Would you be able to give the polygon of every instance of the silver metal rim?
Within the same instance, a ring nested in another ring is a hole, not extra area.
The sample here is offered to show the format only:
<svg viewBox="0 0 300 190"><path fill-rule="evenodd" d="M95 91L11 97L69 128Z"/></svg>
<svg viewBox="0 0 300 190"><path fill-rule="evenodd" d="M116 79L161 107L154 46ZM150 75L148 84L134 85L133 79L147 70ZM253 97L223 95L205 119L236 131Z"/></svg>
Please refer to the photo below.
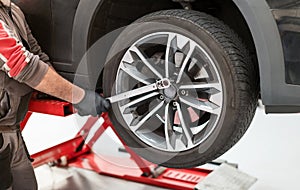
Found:
<svg viewBox="0 0 300 190"><path fill-rule="evenodd" d="M207 51L192 39L181 34L172 32L157 32L148 35L136 41L125 53L120 63L117 73L115 86L116 94L127 92L141 87L153 84L159 80L169 80L171 86L165 89L158 89L151 92L145 92L141 91L140 96L124 100L117 103L117 108L128 127L141 141L154 148L168 152L180 152L189 150L198 146L210 136L218 124L223 106L223 89L220 75L214 61Z"/></svg>

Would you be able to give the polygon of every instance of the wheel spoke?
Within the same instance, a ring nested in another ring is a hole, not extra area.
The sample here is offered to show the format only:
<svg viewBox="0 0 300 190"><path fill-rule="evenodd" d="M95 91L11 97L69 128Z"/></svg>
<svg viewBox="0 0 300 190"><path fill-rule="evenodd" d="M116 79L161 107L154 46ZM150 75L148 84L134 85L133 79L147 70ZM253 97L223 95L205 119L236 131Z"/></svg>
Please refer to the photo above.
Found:
<svg viewBox="0 0 300 190"><path fill-rule="evenodd" d="M166 143L167 150L175 150L176 140L174 132L173 134L174 117L174 112L171 107L170 104L167 104L165 108L165 117L164 128Z"/></svg>
<svg viewBox="0 0 300 190"><path fill-rule="evenodd" d="M183 62L178 75L176 82L178 84L181 80L185 70L187 69L187 66L195 49L196 45L192 42L190 40L189 45L189 50Z"/></svg>
<svg viewBox="0 0 300 190"><path fill-rule="evenodd" d="M209 137L220 121L221 114L224 106L224 91L220 73L223 70L219 70L209 52L199 44L187 35L183 35L175 32L155 32L142 37L131 44L123 56L119 65L118 70L115 90L118 94L114 98L115 105L129 131L134 135L142 142L160 151L175 153L188 151L195 148L205 141ZM164 88L166 80L170 86Z"/></svg>
<svg viewBox="0 0 300 190"><path fill-rule="evenodd" d="M221 92L221 90L222 88L220 83L191 83L193 84L188 84L182 85L178 88L181 89L215 89L219 92Z"/></svg>
<svg viewBox="0 0 300 190"><path fill-rule="evenodd" d="M120 67L120 69L121 69L130 76L136 80L142 83L147 85L151 83L146 80L150 78L146 76L142 73L138 71L136 67L131 65L131 64L124 62L123 62Z"/></svg>
<svg viewBox="0 0 300 190"><path fill-rule="evenodd" d="M165 72L166 78L169 78L169 64L173 62L174 60L175 53L177 46L177 39L175 34L169 34L168 36L167 47L166 45L165 60Z"/></svg>
<svg viewBox="0 0 300 190"><path fill-rule="evenodd" d="M163 106L164 102L163 101L160 103L146 115L135 125L130 127L135 133L147 120L151 117Z"/></svg>
<svg viewBox="0 0 300 190"><path fill-rule="evenodd" d="M187 148L190 147L192 147L194 145L193 140L193 134L191 130L186 124L186 123L183 112L182 111L181 107L179 103L176 103L177 110L180 122L183 132L183 133L185 136L187 141L186 144L185 144Z"/></svg>
<svg viewBox="0 0 300 190"><path fill-rule="evenodd" d="M217 105L209 101L204 101L198 100L194 98L188 97L180 97L180 101L185 104L199 110L211 113L217 115L221 114L220 113L220 106Z"/></svg>
<svg viewBox="0 0 300 190"><path fill-rule="evenodd" d="M130 51L136 53L137 55L144 64L155 74L158 78L163 79L163 77L151 64L143 54L136 46L132 46L130 49Z"/></svg>

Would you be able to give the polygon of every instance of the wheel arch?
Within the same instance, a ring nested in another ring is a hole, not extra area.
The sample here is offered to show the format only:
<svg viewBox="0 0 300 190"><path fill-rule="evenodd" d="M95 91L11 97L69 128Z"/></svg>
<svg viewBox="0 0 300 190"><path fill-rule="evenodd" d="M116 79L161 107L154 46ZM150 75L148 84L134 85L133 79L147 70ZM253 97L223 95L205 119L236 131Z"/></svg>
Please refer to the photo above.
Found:
<svg viewBox="0 0 300 190"><path fill-rule="evenodd" d="M72 53L73 57L72 60L76 63L78 63L86 52L88 42L88 38L94 15L99 5L100 7L104 0L87 0L85 1L80 1L74 18L74 22L72 36Z"/></svg>
<svg viewBox="0 0 300 190"><path fill-rule="evenodd" d="M100 82L96 79L99 74L95 73L95 68L93 69L90 65L80 64L85 62L87 50L99 39L104 36L109 32L113 31L129 24L138 18L152 11L160 10L160 8L165 9L162 7L155 7L149 10L147 6L144 12L139 11L133 12L136 14L131 14L130 18L128 18L120 24L113 23L113 21L108 19L108 15L113 3L115 3L114 0L88 0L84 1L80 1L77 10L76 14L74 18L74 22L72 34L72 60L74 64L74 68L77 68L75 83L81 86L92 88ZM171 0L160 0L160 3L165 5L165 8L170 7L176 8L180 8L182 6L178 3L176 3ZM152 2L159 2L156 0L143 0L151 5ZM105 22L106 26L100 24L105 21L109 22L111 23L106 23ZM144 2L137 0L127 0L129 1ZM119 30L112 35L116 35L121 30ZM107 39L110 41L107 43L112 43L112 39ZM127 1L124 1L123 5L125 5ZM100 28L105 27L104 31ZM114 14L119 14L119 12L115 12ZM106 27L107 25L112 26L107 28ZM102 68L105 65L101 65ZM106 44L106 48L108 47ZM80 72L78 75L78 71Z"/></svg>

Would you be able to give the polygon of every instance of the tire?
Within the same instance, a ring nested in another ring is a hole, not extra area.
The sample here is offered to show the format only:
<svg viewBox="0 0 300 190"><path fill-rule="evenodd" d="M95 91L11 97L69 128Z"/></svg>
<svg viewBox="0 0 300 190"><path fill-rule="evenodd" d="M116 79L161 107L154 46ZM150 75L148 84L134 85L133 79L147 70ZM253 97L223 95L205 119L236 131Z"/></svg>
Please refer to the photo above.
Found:
<svg viewBox="0 0 300 190"><path fill-rule="evenodd" d="M159 79L159 75L169 76L171 86L167 89L156 91L152 95L148 93L112 104L112 110L108 113L116 130L128 146L145 159L163 166L177 168L183 168L199 166L215 159L232 147L243 136L251 122L256 110L258 95L258 74L257 67L252 63L248 52L236 34L222 22L212 16L199 12L187 10L167 10L150 14L138 20L126 28L117 39L110 52L110 58L104 70L104 93L106 97L128 91L154 82ZM148 96L150 97L134 106L125 108L129 103ZM139 55L143 50L142 54L159 74L153 71ZM141 78L130 75L134 70L142 74ZM206 89L195 84L209 84ZM187 66L183 66L187 57ZM179 78L181 69L184 73ZM192 83L194 89L187 85ZM125 72L127 68L132 69ZM212 88L211 84L216 84ZM147 118L148 113L151 117Z"/></svg>

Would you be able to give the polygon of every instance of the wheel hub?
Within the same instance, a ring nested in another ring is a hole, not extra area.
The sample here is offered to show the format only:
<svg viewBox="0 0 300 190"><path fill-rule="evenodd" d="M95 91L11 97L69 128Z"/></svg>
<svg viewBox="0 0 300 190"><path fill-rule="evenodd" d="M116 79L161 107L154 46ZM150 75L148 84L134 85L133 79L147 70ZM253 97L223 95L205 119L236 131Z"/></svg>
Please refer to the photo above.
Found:
<svg viewBox="0 0 300 190"><path fill-rule="evenodd" d="M167 98L172 100L176 98L177 94L177 89L172 83L169 88L164 89L164 90L163 92L166 97Z"/></svg>

